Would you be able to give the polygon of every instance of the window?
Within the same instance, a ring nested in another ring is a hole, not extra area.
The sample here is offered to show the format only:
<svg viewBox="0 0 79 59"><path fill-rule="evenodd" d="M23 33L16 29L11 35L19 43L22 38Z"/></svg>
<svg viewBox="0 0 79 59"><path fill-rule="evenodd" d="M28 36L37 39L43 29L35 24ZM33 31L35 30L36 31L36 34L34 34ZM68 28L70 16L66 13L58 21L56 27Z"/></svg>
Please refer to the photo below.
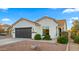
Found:
<svg viewBox="0 0 79 59"><path fill-rule="evenodd" d="M43 29L43 35L49 35L49 27L48 26L44 26Z"/></svg>

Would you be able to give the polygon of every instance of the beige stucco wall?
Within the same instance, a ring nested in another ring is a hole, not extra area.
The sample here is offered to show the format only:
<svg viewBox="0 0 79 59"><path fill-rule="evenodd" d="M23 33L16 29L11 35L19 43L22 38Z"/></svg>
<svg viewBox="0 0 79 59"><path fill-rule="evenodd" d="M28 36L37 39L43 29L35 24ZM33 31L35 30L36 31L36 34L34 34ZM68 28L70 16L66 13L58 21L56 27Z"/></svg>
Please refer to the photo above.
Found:
<svg viewBox="0 0 79 59"><path fill-rule="evenodd" d="M15 28L21 28L28 27L32 27L32 39L34 39L34 35L37 33L41 34L41 30L39 29L42 29L38 26L37 26L34 24L27 21L22 21L18 23L14 26L13 26L12 30L12 34L11 32L13 38L15 38ZM36 32L36 33L35 34L35 32Z"/></svg>
<svg viewBox="0 0 79 59"><path fill-rule="evenodd" d="M58 29L56 30L56 27L58 26L58 24L52 20L50 19L45 18L45 19L38 21L37 23L39 23L43 27L43 26L48 26L49 27L49 34L50 34L51 38L57 38L58 37ZM43 34L43 31L42 31L42 34ZM57 33L57 36L56 33ZM43 28L42 28L43 29ZM56 31L57 31L57 32Z"/></svg>
<svg viewBox="0 0 79 59"><path fill-rule="evenodd" d="M65 22L64 27L64 31L67 31L67 27L65 26L67 26Z"/></svg>
<svg viewBox="0 0 79 59"><path fill-rule="evenodd" d="M28 21L22 20L24 21L21 21L14 26L13 26L11 34L14 39L15 37L15 28L21 28L28 27L32 27L32 38L33 40L36 33L37 33L42 35L43 33L43 28L44 26L48 26L49 28L49 33L52 39L55 38L56 38L60 35L58 33L59 33L58 29L55 28L59 25L54 21L52 20L46 18L46 19L41 20L38 22L36 23L38 23L42 26L36 26L35 24ZM56 34L57 33L57 36Z"/></svg>

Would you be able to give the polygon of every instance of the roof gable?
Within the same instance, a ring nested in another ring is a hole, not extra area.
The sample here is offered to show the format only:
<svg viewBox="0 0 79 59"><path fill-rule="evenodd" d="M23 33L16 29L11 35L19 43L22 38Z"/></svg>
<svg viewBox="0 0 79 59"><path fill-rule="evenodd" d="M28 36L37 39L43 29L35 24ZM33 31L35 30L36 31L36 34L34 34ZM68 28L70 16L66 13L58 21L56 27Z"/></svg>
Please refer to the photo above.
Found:
<svg viewBox="0 0 79 59"><path fill-rule="evenodd" d="M41 25L35 22L33 22L24 18L22 18L20 19L13 24L11 24L13 25L9 27L9 29L16 25L18 23L22 21L27 21L34 25L39 26Z"/></svg>
<svg viewBox="0 0 79 59"><path fill-rule="evenodd" d="M58 24L56 20L53 18L46 16L43 17L35 21L38 22L46 18L52 20L56 23Z"/></svg>

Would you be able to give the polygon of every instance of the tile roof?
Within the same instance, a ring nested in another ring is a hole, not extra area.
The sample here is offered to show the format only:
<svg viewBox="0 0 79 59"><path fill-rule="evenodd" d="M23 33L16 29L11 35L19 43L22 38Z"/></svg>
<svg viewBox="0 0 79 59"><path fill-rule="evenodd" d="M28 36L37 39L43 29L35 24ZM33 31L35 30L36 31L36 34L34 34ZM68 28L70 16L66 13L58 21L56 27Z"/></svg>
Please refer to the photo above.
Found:
<svg viewBox="0 0 79 59"><path fill-rule="evenodd" d="M66 20L57 20L57 23L60 24L64 25L66 22Z"/></svg>
<svg viewBox="0 0 79 59"><path fill-rule="evenodd" d="M67 25L66 20L57 20L57 22L59 26L58 27L63 29L64 27L65 24L67 29Z"/></svg>

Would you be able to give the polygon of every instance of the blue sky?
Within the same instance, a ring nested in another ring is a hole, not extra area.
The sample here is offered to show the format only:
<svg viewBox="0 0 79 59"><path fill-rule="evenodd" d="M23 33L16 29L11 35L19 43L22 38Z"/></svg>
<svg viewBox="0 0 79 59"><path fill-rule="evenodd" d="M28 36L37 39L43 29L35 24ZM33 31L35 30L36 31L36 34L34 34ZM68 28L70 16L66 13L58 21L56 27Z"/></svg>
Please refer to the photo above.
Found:
<svg viewBox="0 0 79 59"><path fill-rule="evenodd" d="M70 29L72 25L72 23L76 18L78 21L79 17L79 8L0 8L0 23L1 23L5 24L3 23L8 24L12 24L21 18L27 18L29 20L34 21L44 16L48 16L54 18L58 20L66 19L67 23L68 30L69 29Z"/></svg>

